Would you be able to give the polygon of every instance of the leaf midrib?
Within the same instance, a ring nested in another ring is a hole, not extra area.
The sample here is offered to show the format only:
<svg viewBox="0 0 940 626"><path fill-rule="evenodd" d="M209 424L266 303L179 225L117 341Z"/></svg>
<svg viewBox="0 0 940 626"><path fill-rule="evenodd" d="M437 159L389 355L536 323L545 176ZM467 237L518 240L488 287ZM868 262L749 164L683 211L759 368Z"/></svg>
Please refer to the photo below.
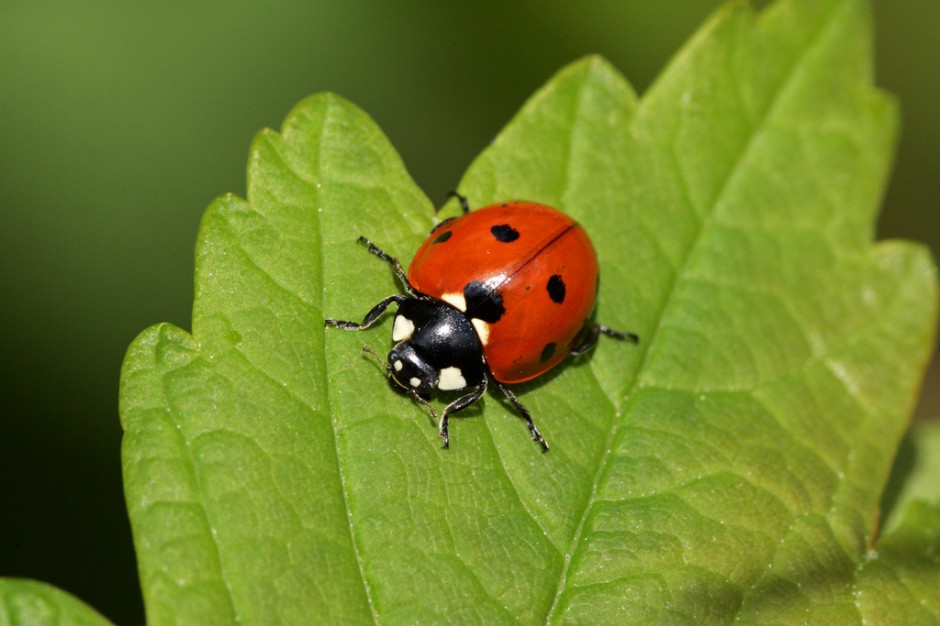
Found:
<svg viewBox="0 0 940 626"><path fill-rule="evenodd" d="M698 227L684 257L678 264L672 282L659 310L658 321L646 349L642 351L636 373L624 396L626 401L620 416L627 415L635 401L637 391L643 388L640 375L661 336L663 321L674 304L675 297L690 260L700 245L712 221L715 210L757 141L764 134L767 122L779 105L784 95L794 83L804 60L815 50L835 21L834 16L844 8L844 4L834 8L810 39L810 44L805 46L788 69L770 101L756 120L746 141L721 183ZM546 617L546 624L552 624L559 609L561 597L567 589L567 579L572 559L584 539L584 528L596 501L596 495L603 476L607 473L614 442L618 438L626 420L613 420L601 462L592 484L590 495L578 525L569 551L565 554L564 565L559 577L553 602ZM629 122L634 126L643 113L649 94L639 102L636 116ZM682 168L677 166L676 170L685 189L689 187ZM672 154L677 157L673 145Z"/></svg>
<svg viewBox="0 0 940 626"><path fill-rule="evenodd" d="M338 426L333 406L331 389L325 367L322 376L327 408L330 416L330 424L333 441L331 448L334 454L351 545L365 596L374 624L379 625L381 621L377 612L370 587L365 573L363 560L352 517L352 513L348 498L347 479L339 449ZM317 168L322 171L324 139L328 134L328 127L332 120L333 101L329 99L326 103L323 121L317 143ZM322 235L322 212L314 211L319 226L316 230L317 248L320 254L319 272L321 285L323 284L326 261ZM293 172L297 177L310 187L315 197L319 198L321 191L318 185L310 185L299 173ZM326 327L322 325L320 329L323 336L322 344L324 362L327 362Z"/></svg>

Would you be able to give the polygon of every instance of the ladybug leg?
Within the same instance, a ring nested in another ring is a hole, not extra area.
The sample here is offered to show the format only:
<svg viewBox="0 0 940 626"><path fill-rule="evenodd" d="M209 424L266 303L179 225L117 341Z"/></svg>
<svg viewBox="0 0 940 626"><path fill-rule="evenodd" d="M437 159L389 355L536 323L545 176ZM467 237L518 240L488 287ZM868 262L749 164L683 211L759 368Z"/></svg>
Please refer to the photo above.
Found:
<svg viewBox="0 0 940 626"><path fill-rule="evenodd" d="M639 337L636 333L628 332L618 331L601 324L595 324L594 327L599 333L621 340L627 340L633 343L639 343Z"/></svg>
<svg viewBox="0 0 940 626"><path fill-rule="evenodd" d="M412 295L416 294L415 290L413 289L402 266L398 259L388 254L378 247L370 240L363 236L358 237L358 242L367 246L369 252L380 258L390 264L395 274L402 284L407 292Z"/></svg>
<svg viewBox="0 0 940 626"><path fill-rule="evenodd" d="M448 198L454 197L459 201L463 214L466 214L470 212L469 204L466 196L462 195L456 191L453 190L448 193Z"/></svg>
<svg viewBox="0 0 940 626"><path fill-rule="evenodd" d="M571 356L578 356L589 351L596 345L601 334L620 340L627 340L638 344L639 338L635 333L617 331L601 324L593 324L584 328L576 344L571 350Z"/></svg>
<svg viewBox="0 0 940 626"><path fill-rule="evenodd" d="M333 326L349 330L364 330L369 328L375 324L390 304L394 302L400 305L404 301L409 299L409 296L398 294L387 297L374 306L365 316L362 323L357 322L333 319L324 319L325 326Z"/></svg>
<svg viewBox="0 0 940 626"><path fill-rule="evenodd" d="M498 387L526 421L533 440L541 445L543 452L549 451L549 446L537 428L529 412L512 391L501 383L497 382Z"/></svg>
<svg viewBox="0 0 940 626"><path fill-rule="evenodd" d="M471 392L455 400L446 406L441 415L439 426L439 433L443 441L443 448L449 448L448 423L448 418L451 413L455 413L477 402L486 390L488 382L486 376L484 376L481 383Z"/></svg>

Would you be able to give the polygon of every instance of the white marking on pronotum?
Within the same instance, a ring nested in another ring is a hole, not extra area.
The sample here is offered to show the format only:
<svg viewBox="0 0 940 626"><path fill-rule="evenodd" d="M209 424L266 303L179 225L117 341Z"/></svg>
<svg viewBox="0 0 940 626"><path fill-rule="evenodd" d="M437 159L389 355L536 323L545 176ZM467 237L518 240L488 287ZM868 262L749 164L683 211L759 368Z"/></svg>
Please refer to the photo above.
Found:
<svg viewBox="0 0 940 626"><path fill-rule="evenodd" d="M395 319L393 328L392 339L397 342L409 339L411 338L415 329L414 323L410 320L402 315L398 315Z"/></svg>
<svg viewBox="0 0 940 626"><path fill-rule="evenodd" d="M411 377L409 381L410 385L415 388L419 387L421 383L420 379L416 377Z"/></svg>
<svg viewBox="0 0 940 626"><path fill-rule="evenodd" d="M401 371L403 368L403 364L401 360L396 360L393 362L393 366L396 371Z"/></svg>
<svg viewBox="0 0 940 626"><path fill-rule="evenodd" d="M464 294L460 292L454 292L452 293L446 293L441 296L441 300L442 300L450 304L462 312L466 312L467 306Z"/></svg>
<svg viewBox="0 0 940 626"><path fill-rule="evenodd" d="M475 329L483 346L487 345L489 339L490 327L488 323L481 319L477 318L471 319L471 323Z"/></svg>
<svg viewBox="0 0 940 626"><path fill-rule="evenodd" d="M465 388L467 384L462 372L458 367L452 366L441 368L438 388L445 391L461 389Z"/></svg>

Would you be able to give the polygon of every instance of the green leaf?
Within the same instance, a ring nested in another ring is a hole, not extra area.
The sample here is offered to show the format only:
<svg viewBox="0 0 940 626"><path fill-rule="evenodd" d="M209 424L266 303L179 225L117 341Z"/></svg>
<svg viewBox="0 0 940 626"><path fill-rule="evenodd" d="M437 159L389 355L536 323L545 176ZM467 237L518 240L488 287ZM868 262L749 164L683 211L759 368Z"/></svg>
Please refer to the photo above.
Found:
<svg viewBox="0 0 940 626"><path fill-rule="evenodd" d="M26 579L8 578L0 578L0 626L109 626L111 622L71 595L44 583Z"/></svg>
<svg viewBox="0 0 940 626"><path fill-rule="evenodd" d="M917 499L908 506L903 520L880 540L858 572L854 595L861 616L870 624L936 624L940 613L940 554L940 499L929 503Z"/></svg>
<svg viewBox="0 0 940 626"><path fill-rule="evenodd" d="M893 531L902 521L902 516L910 505L918 500L928 503L940 503L940 424L925 423L918 425L910 431L901 443L891 476L882 499L883 526L886 533Z"/></svg>
<svg viewBox="0 0 940 626"><path fill-rule="evenodd" d="M570 212L592 233L603 269L599 319L641 335L639 347L607 340L592 355L517 390L553 448L541 455L512 408L492 395L451 423L451 450L444 450L425 410L390 390L379 367L360 352L363 342L382 352L389 346L388 328L358 334L323 328L323 317L358 319L378 300L399 290L387 266L354 243L360 233L406 261L433 225L433 210L373 121L333 94L312 97L291 112L280 133L262 132L251 147L246 201L227 195L209 207L199 233L192 335L166 324L148 329L132 343L121 375L125 481L149 624L243 622L649 623L653 622L858 623L877 614L877 593L893 602L916 601L931 616L926 583L936 579L936 563L909 559L893 533L883 541L886 556L873 558L878 503L931 346L937 303L936 268L923 247L901 242L871 243L874 218L885 181L895 134L895 104L871 85L870 15L863 1L775 3L758 16L741 3L730 3L703 27L641 101L606 62L592 57L566 68L539 91L472 166L459 188L475 206L513 198L538 200ZM929 515L906 524L913 546L927 547Z"/></svg>

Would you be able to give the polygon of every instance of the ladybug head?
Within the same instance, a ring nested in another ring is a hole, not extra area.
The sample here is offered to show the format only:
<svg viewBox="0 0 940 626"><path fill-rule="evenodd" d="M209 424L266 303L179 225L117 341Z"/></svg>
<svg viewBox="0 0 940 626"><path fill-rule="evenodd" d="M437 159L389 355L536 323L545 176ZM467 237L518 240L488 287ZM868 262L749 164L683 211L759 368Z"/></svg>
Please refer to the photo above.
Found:
<svg viewBox="0 0 940 626"><path fill-rule="evenodd" d="M423 401L428 401L434 390L453 391L479 385L485 378L485 364L480 341L470 321L462 312L445 303L427 298L400 301L391 339L396 343L388 355L386 368L390 378L397 386Z"/></svg>
<svg viewBox="0 0 940 626"><path fill-rule="evenodd" d="M440 373L419 353L409 341L401 341L388 354L389 373L392 380L399 386L408 391L412 391L422 398L426 399L430 398L432 391L437 385Z"/></svg>

